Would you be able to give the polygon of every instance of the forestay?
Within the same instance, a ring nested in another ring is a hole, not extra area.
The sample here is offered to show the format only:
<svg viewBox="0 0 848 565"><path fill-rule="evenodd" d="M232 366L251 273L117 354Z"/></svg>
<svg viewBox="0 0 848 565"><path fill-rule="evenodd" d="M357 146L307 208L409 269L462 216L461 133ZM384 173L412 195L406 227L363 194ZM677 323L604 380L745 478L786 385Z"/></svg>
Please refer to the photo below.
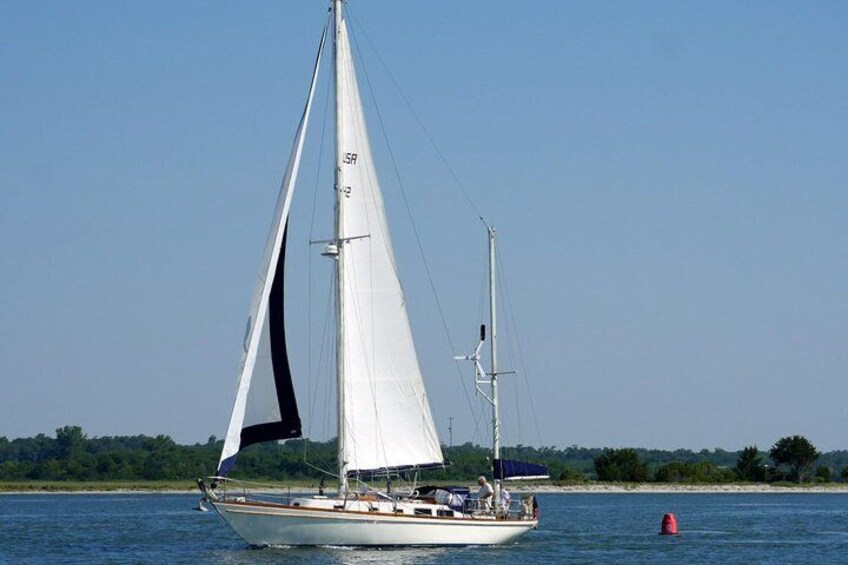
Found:
<svg viewBox="0 0 848 565"><path fill-rule="evenodd" d="M339 238L343 243L343 258L341 264L342 308L341 339L344 422L342 427L344 454L348 472L440 465L443 461L440 446L422 379L395 262L379 183L373 162L349 42L346 22L342 19L337 36L337 76L339 196Z"/></svg>

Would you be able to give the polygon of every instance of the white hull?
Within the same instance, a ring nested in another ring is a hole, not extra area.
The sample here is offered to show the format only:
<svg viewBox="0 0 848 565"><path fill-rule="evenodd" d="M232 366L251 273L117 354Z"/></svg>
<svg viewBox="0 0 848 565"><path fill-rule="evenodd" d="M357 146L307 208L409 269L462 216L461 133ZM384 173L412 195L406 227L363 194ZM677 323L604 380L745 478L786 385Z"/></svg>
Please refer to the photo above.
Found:
<svg viewBox="0 0 848 565"><path fill-rule="evenodd" d="M537 526L537 520L500 520L466 517L445 517L401 516L384 513L308 508L247 502L216 502L215 508L237 533L251 546L288 545L318 546L323 545L361 546L492 545L509 543Z"/></svg>

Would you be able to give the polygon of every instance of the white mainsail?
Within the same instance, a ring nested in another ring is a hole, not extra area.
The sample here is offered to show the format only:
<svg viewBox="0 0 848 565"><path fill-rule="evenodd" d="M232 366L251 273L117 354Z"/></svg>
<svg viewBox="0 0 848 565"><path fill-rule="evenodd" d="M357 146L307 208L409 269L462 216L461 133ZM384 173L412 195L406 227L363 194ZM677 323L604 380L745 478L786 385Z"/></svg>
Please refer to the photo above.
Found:
<svg viewBox="0 0 848 565"><path fill-rule="evenodd" d="M441 464L443 460L439 441L422 379L394 257L379 182L372 158L345 20L341 18L336 38L338 142L337 153L339 204L338 237L342 247L340 261L341 297L340 352L343 357L340 376L344 421L340 428L343 461L348 472L415 467Z"/></svg>
<svg viewBox="0 0 848 565"><path fill-rule="evenodd" d="M282 184L252 302L245 340L236 398L219 463L218 474L225 475L233 465L235 457L241 449L253 443L297 437L301 437L301 425L293 390L285 341L283 300L284 282L283 278L287 221L296 182L327 30L326 25L319 46L306 103L296 135Z"/></svg>

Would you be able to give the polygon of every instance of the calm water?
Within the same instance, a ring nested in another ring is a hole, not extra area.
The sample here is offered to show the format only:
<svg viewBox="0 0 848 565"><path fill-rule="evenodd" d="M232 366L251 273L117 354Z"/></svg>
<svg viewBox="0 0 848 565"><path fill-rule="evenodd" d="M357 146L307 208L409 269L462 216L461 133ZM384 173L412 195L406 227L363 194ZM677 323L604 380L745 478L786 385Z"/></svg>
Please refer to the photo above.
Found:
<svg viewBox="0 0 848 565"><path fill-rule="evenodd" d="M330 563L478 563L482 564L622 562L633 563L848 563L848 494L571 494L539 495L543 524L514 546L422 549L283 548L249 549L214 512L202 513L191 510L198 495L0 495L0 562L122 563L127 562L187 563L206 562L241 563L275 563L296 562L302 565ZM675 538L657 535L664 512L676 513L681 534Z"/></svg>

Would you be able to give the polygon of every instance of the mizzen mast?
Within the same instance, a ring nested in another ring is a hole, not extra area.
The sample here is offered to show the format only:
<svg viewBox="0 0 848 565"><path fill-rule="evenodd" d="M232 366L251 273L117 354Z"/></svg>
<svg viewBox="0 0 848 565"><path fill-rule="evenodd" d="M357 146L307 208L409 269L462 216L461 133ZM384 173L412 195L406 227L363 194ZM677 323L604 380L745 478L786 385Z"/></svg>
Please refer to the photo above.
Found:
<svg viewBox="0 0 848 565"><path fill-rule="evenodd" d="M491 344L490 348L491 358L491 370L490 374L492 415L492 439L493 463L497 464L500 460L500 429L497 380L498 376L498 355L497 340L498 336L497 325L496 286L496 248L495 243L496 233L494 227L487 225L489 253L489 296ZM500 507L501 479L494 478L494 505L496 512Z"/></svg>
<svg viewBox="0 0 848 565"><path fill-rule="evenodd" d="M489 323L491 339L490 352L490 368L488 372L482 367L480 351L486 339L486 326L482 325L480 329L480 340L473 354L466 356L455 356L454 359L474 361L475 367L475 390L492 406L492 448L494 480L493 497L493 506L496 512L500 511L502 506L500 498L502 489L503 471L497 467L502 464L500 456L500 428L498 390L498 375L514 373L514 371L500 372L498 365L497 295L496 290L497 274L496 251L496 230L484 221L488 236L489 266L489 304L490 316ZM489 385L488 395L481 387L485 385Z"/></svg>

